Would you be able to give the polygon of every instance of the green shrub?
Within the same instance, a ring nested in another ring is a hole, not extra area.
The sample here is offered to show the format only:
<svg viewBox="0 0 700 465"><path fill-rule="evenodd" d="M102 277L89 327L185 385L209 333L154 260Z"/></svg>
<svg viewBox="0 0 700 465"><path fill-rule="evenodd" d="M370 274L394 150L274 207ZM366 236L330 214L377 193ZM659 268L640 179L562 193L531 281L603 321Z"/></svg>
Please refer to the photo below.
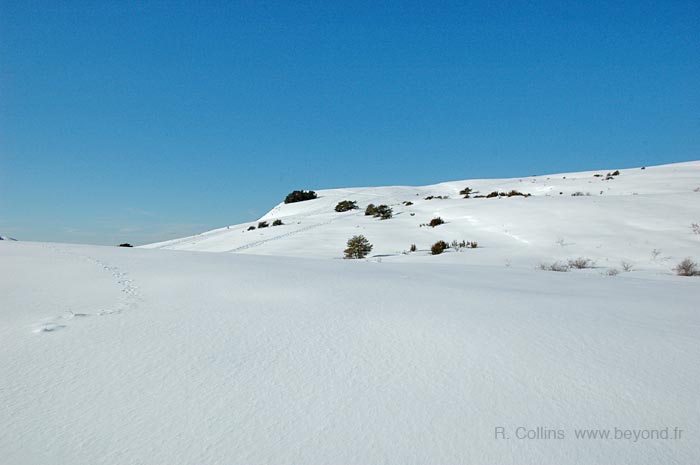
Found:
<svg viewBox="0 0 700 465"><path fill-rule="evenodd" d="M279 226L284 224L281 219L277 219L273 221L272 226Z"/></svg>
<svg viewBox="0 0 700 465"><path fill-rule="evenodd" d="M262 228L267 228L269 225L267 221L260 221L257 226L259 229Z"/></svg>
<svg viewBox="0 0 700 465"><path fill-rule="evenodd" d="M519 196L528 197L532 195L528 193L523 193L512 189L509 193L503 192L494 191L486 195L477 195L473 198L487 198L504 197L508 197Z"/></svg>
<svg viewBox="0 0 700 465"><path fill-rule="evenodd" d="M251 231L256 229L256 227L252 225L246 230Z"/></svg>
<svg viewBox="0 0 700 465"><path fill-rule="evenodd" d="M343 200L336 205L335 210L337 212L344 212L360 208L356 205L356 201Z"/></svg>
<svg viewBox="0 0 700 465"><path fill-rule="evenodd" d="M286 204L315 199L317 198L317 194L313 191L295 190L286 196L284 203Z"/></svg>
<svg viewBox="0 0 700 465"><path fill-rule="evenodd" d="M370 216L377 217L383 220L392 218L393 214L393 210L386 205L382 205L376 206L373 204L369 204L365 211L365 216Z"/></svg>
<svg viewBox="0 0 700 465"><path fill-rule="evenodd" d="M432 219L431 220L429 223L429 226L434 227L446 223L440 217L437 217Z"/></svg>
<svg viewBox="0 0 700 465"><path fill-rule="evenodd" d="M409 201L405 201L402 203L406 206L410 206L413 205L413 202Z"/></svg>
<svg viewBox="0 0 700 465"><path fill-rule="evenodd" d="M393 210L389 207L386 205L380 205L376 208L376 212L374 216L379 218L383 220L389 219L393 217Z"/></svg>
<svg viewBox="0 0 700 465"><path fill-rule="evenodd" d="M344 258L349 259L360 259L364 258L372 251L373 245L362 235L356 235L347 241L347 247L344 251Z"/></svg>
<svg viewBox="0 0 700 465"><path fill-rule="evenodd" d="M449 248L449 245L444 241L441 240L432 245L431 250L431 254L433 255L437 255L443 253L445 250Z"/></svg>
<svg viewBox="0 0 700 465"><path fill-rule="evenodd" d="M125 247L129 248L134 247L131 244L127 243L126 243L119 244L119 247Z"/></svg>

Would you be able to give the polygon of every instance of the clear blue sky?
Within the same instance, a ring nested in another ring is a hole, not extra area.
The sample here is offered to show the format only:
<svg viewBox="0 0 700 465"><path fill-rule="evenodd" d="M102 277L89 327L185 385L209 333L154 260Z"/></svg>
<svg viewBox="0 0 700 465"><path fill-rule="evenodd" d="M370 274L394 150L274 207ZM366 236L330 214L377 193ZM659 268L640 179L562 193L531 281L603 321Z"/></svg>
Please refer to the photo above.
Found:
<svg viewBox="0 0 700 465"><path fill-rule="evenodd" d="M461 178L518 176L541 173L657 164L700 159L700 1L649 1L562 2L558 1L410 2L240 2L0 1L0 6L0 232L20 239L111 244L127 241L137 244L176 237L234 223L255 220L295 189L370 185L425 184Z"/></svg>

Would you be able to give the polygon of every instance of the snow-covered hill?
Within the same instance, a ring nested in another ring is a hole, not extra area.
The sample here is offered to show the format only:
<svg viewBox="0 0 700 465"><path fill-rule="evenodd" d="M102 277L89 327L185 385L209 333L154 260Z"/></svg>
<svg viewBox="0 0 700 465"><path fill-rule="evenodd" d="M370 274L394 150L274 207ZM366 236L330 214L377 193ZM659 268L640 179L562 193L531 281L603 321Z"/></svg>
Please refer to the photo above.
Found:
<svg viewBox="0 0 700 465"><path fill-rule="evenodd" d="M669 266L696 250L700 244L700 235L693 231L692 224L700 222L700 161L669 165L619 170L619 175L607 177L616 170L607 170L506 179L467 180L422 187L389 187L318 190L319 199L289 204L279 204L263 217L253 222L231 226L185 238L144 246L148 248L326 258L341 258L347 239L356 234L364 234L374 246L372 255L383 260L423 261L437 257L428 257L430 246L438 240L476 241L480 248L459 254L451 251L440 257L441 261L492 265L535 266L540 263L579 257L590 258L602 267L619 267L622 260L640 270L668 270ZM481 193L519 191L531 197L477 198L464 199L459 193L465 186ZM394 218L383 221L364 215L364 209L369 203L389 205L394 211ZM333 209L341 200L355 200L361 209L337 214ZM271 223L277 219L282 220L285 225L251 230L260 221ZM434 228L419 226L439 216L447 223ZM416 244L418 253L403 255L412 244ZM425 200L429 196L450 198Z"/></svg>
<svg viewBox="0 0 700 465"><path fill-rule="evenodd" d="M670 269L685 256L700 261L700 233L691 226L700 222L700 162L625 170L605 181L606 171L499 180L459 181L424 187L396 187L323 190L317 200L277 206L260 220L282 219L284 225L248 231L258 221L142 248L109 247L0 241L0 465L232 464L694 464L699 462L700 386L700 277L677 277ZM363 233L376 246L368 260L340 260L347 238ZM537 264L578 257L595 260L595 267L563 274L539 270ZM478 248L430 256L429 246L438 239L478 241ZM532 197L462 199L457 193L466 187L485 193L518 190ZM363 215L367 203L391 205L396 216L384 221ZM343 200L356 200L363 209L336 214L334 205ZM419 225L439 216L447 223L433 228ZM404 254L414 242L420 250Z"/></svg>

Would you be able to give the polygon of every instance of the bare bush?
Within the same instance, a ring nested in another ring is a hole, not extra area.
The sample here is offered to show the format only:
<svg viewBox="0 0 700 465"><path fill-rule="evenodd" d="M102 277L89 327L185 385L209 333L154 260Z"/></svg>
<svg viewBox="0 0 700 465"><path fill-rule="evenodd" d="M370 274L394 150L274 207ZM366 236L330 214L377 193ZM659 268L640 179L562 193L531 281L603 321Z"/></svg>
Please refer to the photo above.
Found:
<svg viewBox="0 0 700 465"><path fill-rule="evenodd" d="M581 269L589 268L593 267L594 263L591 259L580 257L575 259L568 259L568 265L570 268Z"/></svg>
<svg viewBox="0 0 700 465"><path fill-rule="evenodd" d="M568 272L570 268L567 264L563 263L557 261L553 263L549 264L545 263L540 263L539 267L540 269L545 271L564 272Z"/></svg>
<svg viewBox="0 0 700 465"><path fill-rule="evenodd" d="M689 258L686 258L677 265L674 270L678 276L700 276L700 270L697 263L693 261Z"/></svg>
<svg viewBox="0 0 700 465"><path fill-rule="evenodd" d="M608 277L609 276L617 276L620 272L619 270L615 268L610 268L612 269L608 269L606 273Z"/></svg>
<svg viewBox="0 0 700 465"><path fill-rule="evenodd" d="M700 224L696 223L691 223L691 228L694 234L700 234Z"/></svg>
<svg viewBox="0 0 700 465"><path fill-rule="evenodd" d="M633 264L624 260L622 260L621 263L622 270L625 272L631 272L633 269Z"/></svg>

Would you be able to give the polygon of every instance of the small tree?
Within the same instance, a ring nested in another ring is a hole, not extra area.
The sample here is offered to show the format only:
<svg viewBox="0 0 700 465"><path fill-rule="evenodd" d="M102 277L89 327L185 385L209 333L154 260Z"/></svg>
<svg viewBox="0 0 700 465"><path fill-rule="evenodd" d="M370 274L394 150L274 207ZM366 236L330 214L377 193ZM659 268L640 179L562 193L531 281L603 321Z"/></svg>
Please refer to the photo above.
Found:
<svg viewBox="0 0 700 465"><path fill-rule="evenodd" d="M376 216L377 211L377 207L373 204L369 204L366 208L365 212L365 216Z"/></svg>
<svg viewBox="0 0 700 465"><path fill-rule="evenodd" d="M464 198L470 198L470 196L473 192L473 190L469 187L465 187L464 189L459 192L459 194L464 196Z"/></svg>
<svg viewBox="0 0 700 465"><path fill-rule="evenodd" d="M349 259L360 259L364 258L372 251L373 245L362 235L356 235L347 241L347 247L344 251L344 258Z"/></svg>

